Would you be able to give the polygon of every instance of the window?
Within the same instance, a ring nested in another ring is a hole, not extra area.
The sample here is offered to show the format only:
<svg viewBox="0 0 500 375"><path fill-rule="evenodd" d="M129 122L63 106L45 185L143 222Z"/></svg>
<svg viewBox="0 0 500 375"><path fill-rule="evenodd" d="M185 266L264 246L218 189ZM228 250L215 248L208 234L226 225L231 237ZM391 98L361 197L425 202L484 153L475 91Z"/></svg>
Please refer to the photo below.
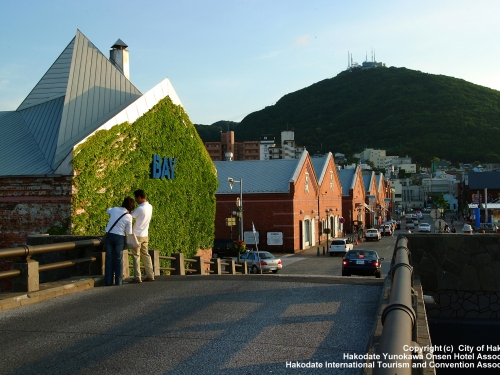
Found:
<svg viewBox="0 0 500 375"><path fill-rule="evenodd" d="M306 172L305 175L305 192L308 193L309 193L309 173Z"/></svg>

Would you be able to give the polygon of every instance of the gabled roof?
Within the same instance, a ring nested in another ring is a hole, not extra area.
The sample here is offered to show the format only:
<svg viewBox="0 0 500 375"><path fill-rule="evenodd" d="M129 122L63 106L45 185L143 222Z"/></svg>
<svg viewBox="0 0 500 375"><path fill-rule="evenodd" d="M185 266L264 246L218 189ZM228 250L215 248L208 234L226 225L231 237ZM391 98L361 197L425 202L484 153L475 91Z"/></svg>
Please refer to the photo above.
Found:
<svg viewBox="0 0 500 375"><path fill-rule="evenodd" d="M383 185L385 181L384 180L384 175L383 173L379 173L381 174L376 175L376 181L377 189L380 191L382 189L384 185Z"/></svg>
<svg viewBox="0 0 500 375"><path fill-rule="evenodd" d="M166 95L170 95L174 104L182 104L167 79L155 88L154 92L146 94L148 103L137 102L143 95L78 29L76 35L21 104L16 111L0 112L0 158L4 161L0 165L0 175L27 175L56 173L62 162L71 158L73 147L105 124L117 124L113 119L117 116L125 121L131 118L137 118L151 108Z"/></svg>
<svg viewBox="0 0 500 375"><path fill-rule="evenodd" d="M363 183L364 185L364 189L367 194L369 193L375 177L375 173L373 171L370 173L362 174Z"/></svg>
<svg viewBox="0 0 500 375"><path fill-rule="evenodd" d="M326 174L328 167L329 161L334 158L333 157L331 153L330 151L325 157L317 158L315 157L310 159L313 165L314 170L318 180L318 185L321 185Z"/></svg>
<svg viewBox="0 0 500 375"><path fill-rule="evenodd" d="M216 194L236 194L240 192L240 188L238 183L234 184L232 191L227 179L230 177L238 181L243 180L243 194L248 193L290 193L290 183L297 181L308 154L305 150L299 159L250 160L242 161L214 161L217 171L219 186Z"/></svg>
<svg viewBox="0 0 500 375"><path fill-rule="evenodd" d="M354 188L356 174L358 170L357 166L355 169L340 169L338 172L340 182L342 189L342 195L346 196L350 195L350 190Z"/></svg>
<svg viewBox="0 0 500 375"><path fill-rule="evenodd" d="M468 184L470 190L481 189L500 189L500 172L474 172L472 173L468 173Z"/></svg>

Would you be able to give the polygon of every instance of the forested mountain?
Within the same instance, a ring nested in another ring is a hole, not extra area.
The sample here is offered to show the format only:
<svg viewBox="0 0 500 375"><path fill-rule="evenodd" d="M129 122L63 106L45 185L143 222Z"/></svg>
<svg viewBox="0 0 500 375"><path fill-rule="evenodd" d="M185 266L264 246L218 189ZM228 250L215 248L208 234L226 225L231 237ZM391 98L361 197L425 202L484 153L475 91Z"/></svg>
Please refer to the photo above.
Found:
<svg viewBox="0 0 500 375"><path fill-rule="evenodd" d="M279 143L281 130L295 130L296 145L305 146L311 154L319 151L323 153L328 151L350 154L361 151L365 148L385 148L389 155L411 156L413 161L428 165L432 158L436 157L454 162L500 162L500 92L451 77L428 74L404 68L391 68L345 71L330 79L326 79L301 90L285 95L274 105L248 115L238 124L231 126L237 141L259 140L261 134L274 134ZM206 141L203 130L197 125L201 138ZM221 140L218 135L214 141ZM227 126L221 130L227 131Z"/></svg>

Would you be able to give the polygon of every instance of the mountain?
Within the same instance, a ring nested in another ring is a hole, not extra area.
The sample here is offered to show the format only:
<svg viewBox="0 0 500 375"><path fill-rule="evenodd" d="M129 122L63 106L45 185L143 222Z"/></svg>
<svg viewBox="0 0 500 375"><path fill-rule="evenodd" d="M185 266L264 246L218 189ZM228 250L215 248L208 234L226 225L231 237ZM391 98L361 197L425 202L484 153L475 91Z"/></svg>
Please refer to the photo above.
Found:
<svg viewBox="0 0 500 375"><path fill-rule="evenodd" d="M274 105L248 115L238 124L234 125L236 141L259 140L261 134L274 134L279 141L281 130L295 130L296 145L305 146L311 154L317 152L339 152L350 154L361 151L365 148L377 148L386 149L388 155L411 156L413 161L429 165L432 158L436 157L454 162L500 162L499 142L500 138L500 92L451 77L429 74L404 68L392 67L342 72L333 78L323 80L308 87L284 96Z"/></svg>
<svg viewBox="0 0 500 375"><path fill-rule="evenodd" d="M237 122L227 121L218 121L210 125L194 124L196 128L201 139L205 142L220 142L221 138L220 133L225 132L231 130L235 130Z"/></svg>

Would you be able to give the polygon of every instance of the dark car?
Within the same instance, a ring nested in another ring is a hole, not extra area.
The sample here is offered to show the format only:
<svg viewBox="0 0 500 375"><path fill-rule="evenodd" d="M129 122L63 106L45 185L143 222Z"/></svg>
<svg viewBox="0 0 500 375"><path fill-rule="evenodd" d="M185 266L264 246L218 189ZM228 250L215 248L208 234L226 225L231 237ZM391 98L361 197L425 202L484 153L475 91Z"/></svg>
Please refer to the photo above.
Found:
<svg viewBox="0 0 500 375"><path fill-rule="evenodd" d="M215 258L221 258L232 257L237 256L237 251L233 249L233 245L234 241L231 239L214 239L214 243L212 249L212 257Z"/></svg>
<svg viewBox="0 0 500 375"><path fill-rule="evenodd" d="M369 276L373 275L377 278L381 278L381 273L382 267L381 262L385 259L379 257L376 251L370 250L356 250L347 251L342 261L342 276L350 276L351 274L358 275L367 275Z"/></svg>

